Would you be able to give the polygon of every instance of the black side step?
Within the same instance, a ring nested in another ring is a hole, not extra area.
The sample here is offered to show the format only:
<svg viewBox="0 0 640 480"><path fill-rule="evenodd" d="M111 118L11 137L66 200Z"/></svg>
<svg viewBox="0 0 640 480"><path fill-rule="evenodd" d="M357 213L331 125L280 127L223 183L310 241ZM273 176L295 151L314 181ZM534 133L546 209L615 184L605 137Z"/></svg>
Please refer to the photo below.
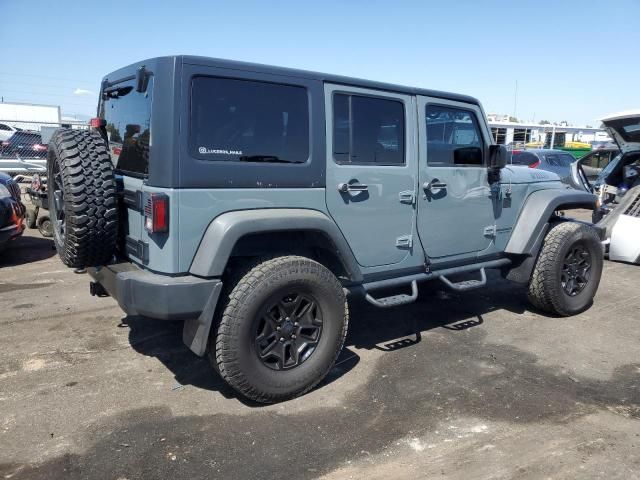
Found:
<svg viewBox="0 0 640 480"><path fill-rule="evenodd" d="M440 280L453 290L458 291L465 291L483 287L487 282L486 278L485 269L481 267L480 272L481 279L474 279L458 282L452 282L443 275L439 276Z"/></svg>
<svg viewBox="0 0 640 480"><path fill-rule="evenodd" d="M365 297L368 302L379 308L389 308L397 306L409 304L415 302L418 296L417 280L413 280L411 283L411 287L412 291L411 295L401 294L376 299L367 293Z"/></svg>

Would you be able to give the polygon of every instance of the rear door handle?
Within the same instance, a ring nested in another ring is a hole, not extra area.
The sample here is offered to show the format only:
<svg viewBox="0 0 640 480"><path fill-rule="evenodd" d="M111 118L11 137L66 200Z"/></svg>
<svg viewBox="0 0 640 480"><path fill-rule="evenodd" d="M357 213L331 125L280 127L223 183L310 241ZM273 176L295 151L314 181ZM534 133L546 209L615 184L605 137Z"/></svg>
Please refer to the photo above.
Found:
<svg viewBox="0 0 640 480"><path fill-rule="evenodd" d="M432 191L434 190L445 189L447 188L447 184L439 181L440 180L434 179L432 180L423 184L423 189L426 190Z"/></svg>
<svg viewBox="0 0 640 480"><path fill-rule="evenodd" d="M338 186L338 190L340 193L357 192L361 192L366 191L368 190L368 186L369 185L356 183L357 184L340 183Z"/></svg>

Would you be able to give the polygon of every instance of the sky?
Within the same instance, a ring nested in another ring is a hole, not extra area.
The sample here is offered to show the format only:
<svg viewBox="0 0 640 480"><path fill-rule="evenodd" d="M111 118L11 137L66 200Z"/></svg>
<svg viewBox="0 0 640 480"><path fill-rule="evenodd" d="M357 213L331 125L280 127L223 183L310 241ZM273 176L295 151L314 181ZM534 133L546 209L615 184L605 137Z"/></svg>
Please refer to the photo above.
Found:
<svg viewBox="0 0 640 480"><path fill-rule="evenodd" d="M513 115L524 121L547 121L597 126L597 120L608 113L640 107L640 65L638 61L640 0L525 1L472 0L406 1L399 0L255 1L135 0L80 1L0 0L0 46L0 95L4 101L61 105L63 114L94 115L100 79L113 70L142 59L173 54L191 54L285 66L472 95L482 102L486 112Z"/></svg>

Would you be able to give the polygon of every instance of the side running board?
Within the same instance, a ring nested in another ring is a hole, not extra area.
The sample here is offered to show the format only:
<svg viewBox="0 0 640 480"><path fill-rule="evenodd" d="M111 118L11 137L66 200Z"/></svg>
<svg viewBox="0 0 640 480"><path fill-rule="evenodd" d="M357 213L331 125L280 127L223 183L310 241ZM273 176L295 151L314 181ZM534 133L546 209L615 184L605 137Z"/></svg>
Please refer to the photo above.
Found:
<svg viewBox="0 0 640 480"><path fill-rule="evenodd" d="M485 285L487 280L486 278L485 269L481 267L480 272L480 279L474 279L458 282L452 282L443 275L439 276L440 280L453 290L458 291L464 291L479 288Z"/></svg>
<svg viewBox="0 0 640 480"><path fill-rule="evenodd" d="M379 308L389 308L412 303L416 301L418 296L417 280L413 280L411 283L411 287L412 291L411 295L401 294L376 299L367 293L365 297L368 302Z"/></svg>

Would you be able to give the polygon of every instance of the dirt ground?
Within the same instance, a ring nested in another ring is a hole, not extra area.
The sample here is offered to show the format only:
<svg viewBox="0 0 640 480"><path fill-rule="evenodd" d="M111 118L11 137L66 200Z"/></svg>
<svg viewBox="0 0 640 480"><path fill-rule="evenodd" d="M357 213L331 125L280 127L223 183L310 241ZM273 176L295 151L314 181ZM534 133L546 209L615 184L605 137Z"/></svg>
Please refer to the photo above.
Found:
<svg viewBox="0 0 640 480"><path fill-rule="evenodd" d="M303 479L526 478L640 479L640 267L608 262L593 308L573 318L553 318L536 313L528 306L523 289L494 276L489 287L462 295L435 286L427 287L416 305L380 311L358 301L352 305L351 326L345 349L329 378L319 388L294 401L264 407L241 400L214 375L206 360L194 356L181 342L181 324L124 316L113 299L90 297L87 276L65 268L52 251L52 242L31 231L0 258L0 476L15 479L138 478Z"/></svg>

